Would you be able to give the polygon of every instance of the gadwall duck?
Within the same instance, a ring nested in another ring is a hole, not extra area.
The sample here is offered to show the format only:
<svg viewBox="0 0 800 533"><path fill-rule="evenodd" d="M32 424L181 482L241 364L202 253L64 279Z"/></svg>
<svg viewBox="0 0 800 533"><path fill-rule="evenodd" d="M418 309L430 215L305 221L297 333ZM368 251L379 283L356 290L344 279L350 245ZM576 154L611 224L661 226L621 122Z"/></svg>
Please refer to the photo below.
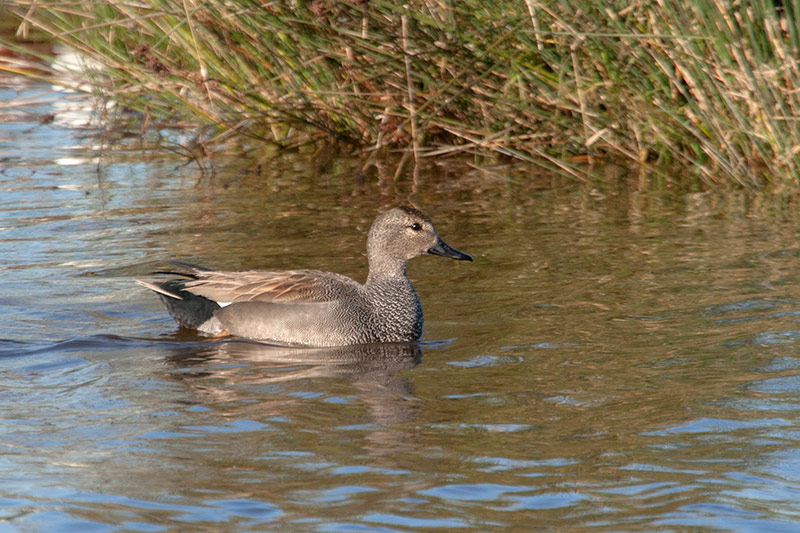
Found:
<svg viewBox="0 0 800 533"><path fill-rule="evenodd" d="M408 260L422 255L432 254L459 260L472 261L472 257L452 248L439 237L430 219L418 209L399 206L383 213L371 225L367 240L369 272L365 285L339 274L314 270L224 272L178 263L174 273L184 277L161 282L135 281L157 293L179 326L211 335L230 335L282 344L324 347L383 342L411 342L419 340L423 326L423 315L419 299L406 273Z"/></svg>

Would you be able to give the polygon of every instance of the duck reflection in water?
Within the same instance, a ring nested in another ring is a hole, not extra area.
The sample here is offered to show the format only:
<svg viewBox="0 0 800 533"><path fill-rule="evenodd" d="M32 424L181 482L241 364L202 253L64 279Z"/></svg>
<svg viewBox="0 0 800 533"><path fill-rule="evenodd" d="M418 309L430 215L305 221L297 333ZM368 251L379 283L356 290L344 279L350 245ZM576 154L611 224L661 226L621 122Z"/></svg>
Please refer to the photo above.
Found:
<svg viewBox="0 0 800 533"><path fill-rule="evenodd" d="M266 412L276 415L303 399L263 387L284 384L290 386L302 380L336 379L345 380L356 389L361 400L369 407L371 422L379 424L391 424L411 420L415 407L413 389L409 379L396 375L421 363L423 350L419 343L383 343L323 348L285 347L243 340L176 343L166 361L176 368L171 377L191 386L194 391L205 396L204 402L224 402L227 408L233 408L237 411L233 416L259 418ZM248 414L251 409L259 412Z"/></svg>

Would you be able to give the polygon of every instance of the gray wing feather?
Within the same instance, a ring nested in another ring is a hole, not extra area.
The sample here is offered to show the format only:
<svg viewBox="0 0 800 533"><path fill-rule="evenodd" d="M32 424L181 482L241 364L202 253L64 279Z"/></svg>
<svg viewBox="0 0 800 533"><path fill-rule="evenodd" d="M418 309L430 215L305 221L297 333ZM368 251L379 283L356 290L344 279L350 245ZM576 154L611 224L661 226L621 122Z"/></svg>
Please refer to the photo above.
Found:
<svg viewBox="0 0 800 533"><path fill-rule="evenodd" d="M313 270L292 270L290 271L254 271L236 272L214 271L194 271L193 275L196 279L186 282L184 290L220 303L257 302L277 302L316 303L335 301L359 289L360 284L348 277L332 273Z"/></svg>

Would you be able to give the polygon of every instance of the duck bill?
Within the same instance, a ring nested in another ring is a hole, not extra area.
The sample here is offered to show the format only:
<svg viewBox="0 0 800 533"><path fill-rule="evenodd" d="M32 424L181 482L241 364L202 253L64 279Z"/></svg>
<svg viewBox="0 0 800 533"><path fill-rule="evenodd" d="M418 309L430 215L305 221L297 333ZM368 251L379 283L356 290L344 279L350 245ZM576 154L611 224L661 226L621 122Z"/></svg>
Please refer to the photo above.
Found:
<svg viewBox="0 0 800 533"><path fill-rule="evenodd" d="M473 261L473 257L465 253L458 251L450 246L441 239L437 239L436 243L428 250L428 253L445 257L457 260L462 260Z"/></svg>

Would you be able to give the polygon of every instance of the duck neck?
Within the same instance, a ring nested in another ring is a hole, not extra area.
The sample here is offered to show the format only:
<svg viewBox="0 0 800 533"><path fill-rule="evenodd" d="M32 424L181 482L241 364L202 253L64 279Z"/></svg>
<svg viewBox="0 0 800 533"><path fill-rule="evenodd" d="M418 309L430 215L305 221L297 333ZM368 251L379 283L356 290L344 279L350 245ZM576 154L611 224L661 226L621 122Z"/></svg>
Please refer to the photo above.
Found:
<svg viewBox="0 0 800 533"><path fill-rule="evenodd" d="M393 261L371 261L369 273L365 287L370 297L374 297L381 302L401 302L405 305L413 307L419 306L419 301L416 293L407 275L407 267L408 261L403 260Z"/></svg>
<svg viewBox="0 0 800 533"><path fill-rule="evenodd" d="M397 261L378 261L370 257L369 260L369 272L367 280L367 284L373 284L384 281L388 281L396 279L403 280L408 284L407 271L408 261L399 260Z"/></svg>
<svg viewBox="0 0 800 533"><path fill-rule="evenodd" d="M422 308L417 294L406 274L405 262L400 269L389 271L380 270L376 271L371 270L365 286L365 295L381 329L381 339L386 342L401 342L418 340L422 332L423 322Z"/></svg>

